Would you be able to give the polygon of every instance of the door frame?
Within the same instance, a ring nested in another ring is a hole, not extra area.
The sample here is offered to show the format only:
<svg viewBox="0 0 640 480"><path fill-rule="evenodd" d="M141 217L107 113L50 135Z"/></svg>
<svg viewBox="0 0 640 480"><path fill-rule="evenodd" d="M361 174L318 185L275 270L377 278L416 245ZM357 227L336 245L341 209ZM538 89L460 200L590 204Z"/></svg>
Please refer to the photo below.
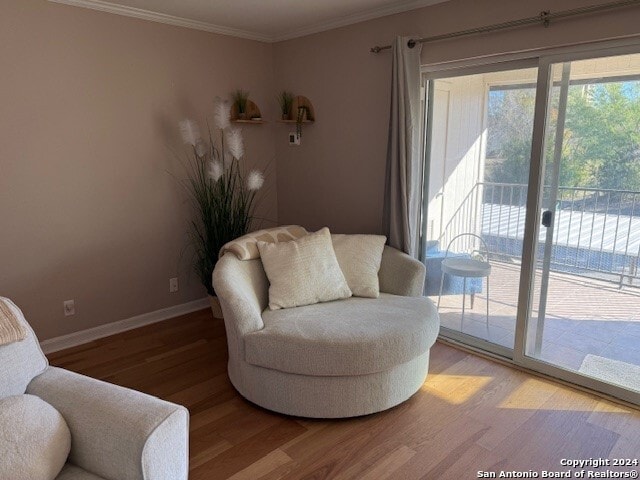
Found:
<svg viewBox="0 0 640 480"><path fill-rule="evenodd" d="M529 191L527 199L527 212L525 220L525 232L516 323L516 337L514 347L513 361L520 366L610 395L640 406L640 393L583 375L576 371L564 369L554 364L526 355L526 339L533 306L533 293L535 285L536 255L540 225L541 203L544 184L544 159L547 113L551 88L552 65L568 62L629 54L640 54L640 41L631 45L613 46L592 45L590 50L579 49L574 52L568 51L552 55L543 55L539 57L532 152L529 176Z"/></svg>
<svg viewBox="0 0 640 480"><path fill-rule="evenodd" d="M434 80L452 77L483 74L502 71L538 68L538 58L532 57L505 61L498 61L465 67L457 66L452 70L446 68L433 70L423 67L422 72L423 81L426 82L426 105L434 105ZM457 343L463 344L513 361L513 349L489 341L463 332L445 327L441 327L442 337ZM433 111L429 109L425 114L426 122L426 132L424 141L425 165L424 186L428 188L430 175L433 174L430 167L431 140L432 134ZM423 220L421 228L422 239L421 244L420 260L424 262L426 256L425 243L428 224ZM428 219L428 194L424 194L425 189L423 186L422 213L422 219ZM483 105L483 131L487 124L487 105ZM481 142L481 155L485 155L486 147L486 139L484 133ZM484 89L485 95L488 95L489 89Z"/></svg>
<svg viewBox="0 0 640 480"><path fill-rule="evenodd" d="M595 58L640 53L640 36L622 39L596 42L572 46L538 50L423 66L420 70L427 81L427 91L432 91L432 80L449 77L476 74L509 69L538 67L531 155L526 206L525 226L516 319L515 339L512 351L479 338L445 328L445 338L503 357L517 366L615 397L640 406L640 393L607 383L526 355L526 339L531 315L535 282L536 250L540 225L540 210L544 179L544 153L547 112L551 90L551 69L553 64ZM430 150L430 135L426 135L424 143L426 155ZM423 216L427 219L428 211L423 196Z"/></svg>

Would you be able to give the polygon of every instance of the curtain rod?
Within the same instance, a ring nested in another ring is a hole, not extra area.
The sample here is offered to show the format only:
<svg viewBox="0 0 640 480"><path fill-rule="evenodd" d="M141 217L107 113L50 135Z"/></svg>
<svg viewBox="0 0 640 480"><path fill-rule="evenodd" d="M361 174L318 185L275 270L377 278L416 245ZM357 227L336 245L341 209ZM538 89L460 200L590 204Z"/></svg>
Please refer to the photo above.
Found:
<svg viewBox="0 0 640 480"><path fill-rule="evenodd" d="M640 5L640 0L620 0L613 2L577 8L553 13L550 11L543 11L537 16L529 17L497 24L474 28L461 31L416 39L410 39L407 43L408 47L412 48L418 43L422 43L433 42L441 40L476 34L489 32L533 24L540 23L546 27L550 25L551 20L562 19L579 15L602 12L603 11L636 5ZM391 49L391 45L375 46L369 50L373 53L378 53L383 50Z"/></svg>

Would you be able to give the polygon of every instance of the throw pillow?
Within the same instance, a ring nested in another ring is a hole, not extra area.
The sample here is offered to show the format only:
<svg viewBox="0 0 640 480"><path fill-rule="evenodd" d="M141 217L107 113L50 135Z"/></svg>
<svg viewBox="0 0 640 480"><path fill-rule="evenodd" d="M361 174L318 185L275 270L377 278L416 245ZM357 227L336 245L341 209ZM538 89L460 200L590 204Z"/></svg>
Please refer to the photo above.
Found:
<svg viewBox="0 0 640 480"><path fill-rule="evenodd" d="M5 345L24 340L27 334L26 330L21 323L16 314L9 305L8 301L1 297L0 298L0 346Z"/></svg>
<svg viewBox="0 0 640 480"><path fill-rule="evenodd" d="M275 243L257 242L264 269L270 283L269 292L269 308L273 310L301 306L351 297L352 293L338 263L332 244L329 229L325 228L293 241Z"/></svg>
<svg viewBox="0 0 640 480"><path fill-rule="evenodd" d="M71 435L68 427L62 416L55 408L36 396L30 395L16 395L0 399L0 460L0 478L16 480L54 480L65 464L70 451Z"/></svg>
<svg viewBox="0 0 640 480"><path fill-rule="evenodd" d="M33 331L26 321L22 312L12 301L4 297L0 297L0 301L10 312L26 332L26 337L22 340L0 346L0 398L15 395L20 395L25 393L27 386L34 377L42 373L47 367L48 363L46 358L42 352L37 339Z"/></svg>
<svg viewBox="0 0 640 480"><path fill-rule="evenodd" d="M360 297L379 298L379 284L378 273L380 268L386 237L379 235L351 235L333 234L332 241L336 256L341 269L354 296Z"/></svg>

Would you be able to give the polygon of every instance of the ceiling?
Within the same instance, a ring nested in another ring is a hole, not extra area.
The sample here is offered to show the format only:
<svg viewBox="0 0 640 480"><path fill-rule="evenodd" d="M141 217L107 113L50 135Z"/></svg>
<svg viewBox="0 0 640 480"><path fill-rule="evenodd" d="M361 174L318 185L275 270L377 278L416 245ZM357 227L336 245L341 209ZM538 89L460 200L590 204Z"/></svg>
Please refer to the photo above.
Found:
<svg viewBox="0 0 640 480"><path fill-rule="evenodd" d="M89 8L154 21L268 42L274 42L302 36L367 20L443 2L448 0L108 0L49 0L53 2Z"/></svg>

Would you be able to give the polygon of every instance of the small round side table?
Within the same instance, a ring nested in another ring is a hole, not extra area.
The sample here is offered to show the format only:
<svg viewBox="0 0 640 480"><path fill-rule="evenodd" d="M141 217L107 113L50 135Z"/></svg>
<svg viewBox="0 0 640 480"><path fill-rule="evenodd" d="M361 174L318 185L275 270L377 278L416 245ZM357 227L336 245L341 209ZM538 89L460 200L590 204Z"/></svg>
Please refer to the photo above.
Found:
<svg viewBox="0 0 640 480"><path fill-rule="evenodd" d="M442 271L438 301L438 309L439 309L443 288L445 274L461 277L463 278L462 320L464 319L466 299L466 283L467 278L487 278L487 292L486 323L488 329L489 319L489 278L491 271L491 266L488 261L480 260L469 257L452 257L448 258L449 249L454 241L458 238L466 235L475 237L480 239L485 248L488 258L488 251L486 244L482 238L474 234L462 234L453 238L449 244L445 257L441 263L441 271Z"/></svg>

